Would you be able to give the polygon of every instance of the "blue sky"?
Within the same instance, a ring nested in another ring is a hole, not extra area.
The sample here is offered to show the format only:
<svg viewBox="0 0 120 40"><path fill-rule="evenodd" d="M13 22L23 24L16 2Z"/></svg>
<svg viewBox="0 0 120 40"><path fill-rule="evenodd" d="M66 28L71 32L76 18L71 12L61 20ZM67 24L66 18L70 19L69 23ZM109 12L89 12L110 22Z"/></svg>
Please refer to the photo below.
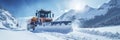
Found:
<svg viewBox="0 0 120 40"><path fill-rule="evenodd" d="M52 12L53 13L54 13L56 18L63 14L65 12L71 9L75 9L76 10L80 8L78 7L82 8L86 5L88 5L94 8L99 8L99 6L106 2L110 1L108 0L0 0L0 6L1 6L6 9L14 16L17 18L19 17L23 17L34 16L37 9L38 10L43 9L47 10L51 10ZM76 4L78 5L75 5Z"/></svg>

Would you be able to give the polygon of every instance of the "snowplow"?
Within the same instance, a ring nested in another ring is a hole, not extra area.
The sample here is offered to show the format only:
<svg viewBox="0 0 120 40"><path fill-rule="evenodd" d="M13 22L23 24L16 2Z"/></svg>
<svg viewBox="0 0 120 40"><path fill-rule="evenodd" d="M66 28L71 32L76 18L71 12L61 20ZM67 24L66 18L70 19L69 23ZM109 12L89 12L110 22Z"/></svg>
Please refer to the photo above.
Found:
<svg viewBox="0 0 120 40"><path fill-rule="evenodd" d="M27 25L27 30L34 32L46 31L51 32L63 32L63 33L72 31L71 21L53 21L53 19L52 19L54 16L55 15L50 12L52 11L47 11L42 9L38 11L36 11L35 15L36 16L31 18L29 23Z"/></svg>

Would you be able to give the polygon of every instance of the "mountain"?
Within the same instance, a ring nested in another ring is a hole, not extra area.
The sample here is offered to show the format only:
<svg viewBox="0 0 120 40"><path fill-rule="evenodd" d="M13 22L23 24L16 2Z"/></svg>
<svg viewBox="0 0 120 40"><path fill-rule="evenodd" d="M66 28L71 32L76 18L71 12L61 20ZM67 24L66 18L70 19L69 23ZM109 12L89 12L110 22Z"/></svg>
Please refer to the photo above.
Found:
<svg viewBox="0 0 120 40"><path fill-rule="evenodd" d="M71 10L65 13L60 17L56 20L59 21L63 20L62 21L64 20L69 21L79 20L80 22L83 21L83 22L87 20L94 19L94 17L98 15L99 17L99 15L103 15L109 10L106 8L98 8L100 9L93 8L89 6L85 6L85 10L82 12L76 12L75 10ZM80 25L81 25L81 24L80 23Z"/></svg>
<svg viewBox="0 0 120 40"><path fill-rule="evenodd" d="M107 9L106 13L104 14L106 15L95 16L95 18L93 19L88 20L83 23L83 27L100 27L107 26L120 25L120 20L119 22L120 16L120 11L119 13L120 9L120 2L119 4L120 1L118 0L112 0L108 3L106 3L102 5L99 9L99 10L103 9Z"/></svg>
<svg viewBox="0 0 120 40"><path fill-rule="evenodd" d="M57 19L58 20L70 20L71 21L78 20L82 23L80 23L80 27L95 27L106 26L115 25L119 25L119 24L119 20L118 19L120 18L118 17L120 12L119 13L120 9L119 11L120 7L120 2L119 4L120 0L112 0L107 3L105 3L98 8L98 9L87 6L86 6L84 11L82 12L76 12L73 10L71 10L67 12ZM112 21L110 21L111 19ZM118 22L117 24L116 22L117 22ZM116 19L116 17L117 17L117 18ZM113 21L113 20L114 20L115 21ZM82 24L82 25L81 26L81 24ZM117 21L116 21L116 20L117 20Z"/></svg>
<svg viewBox="0 0 120 40"><path fill-rule="evenodd" d="M104 15L99 16L95 16L95 18L93 19L91 19L85 22L85 26L87 23L87 26L98 27L103 26L107 26L120 25L120 20L119 22L120 16L120 8L118 8L114 7L114 8L109 9L107 13ZM93 26L93 24L94 24L94 25Z"/></svg>
<svg viewBox="0 0 120 40"><path fill-rule="evenodd" d="M70 20L71 21L75 19L83 19L88 20L92 18L94 18L94 16L99 15L104 15L106 13L107 9L103 9L101 8L99 9L93 8L89 6L85 6L85 10L83 12L79 11L81 12L76 12L75 10L71 10L65 13L56 20Z"/></svg>
<svg viewBox="0 0 120 40"><path fill-rule="evenodd" d="M75 14L75 10L71 10L65 13L57 19L55 20L58 21L72 21L74 17Z"/></svg>
<svg viewBox="0 0 120 40"><path fill-rule="evenodd" d="M84 15L84 13L89 12L89 10L93 10L91 7L86 6L86 10L84 12L76 12L75 10L72 9L65 13L57 19L57 21L63 21L64 20L64 21L73 21L74 19L76 19L77 15L79 18L82 17L82 15ZM77 14L78 14L78 15ZM81 15L81 16L80 16Z"/></svg>
<svg viewBox="0 0 120 40"><path fill-rule="evenodd" d="M9 12L2 8L0 8L0 29L10 29L17 28L17 21L16 20Z"/></svg>

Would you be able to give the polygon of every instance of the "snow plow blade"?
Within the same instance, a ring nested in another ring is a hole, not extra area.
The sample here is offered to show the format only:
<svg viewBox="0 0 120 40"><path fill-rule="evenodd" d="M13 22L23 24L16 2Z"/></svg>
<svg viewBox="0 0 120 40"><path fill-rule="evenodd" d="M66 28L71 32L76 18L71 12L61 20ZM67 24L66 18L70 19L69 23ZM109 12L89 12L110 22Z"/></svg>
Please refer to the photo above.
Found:
<svg viewBox="0 0 120 40"><path fill-rule="evenodd" d="M55 32L64 33L68 33L72 31L71 21L58 21L54 22L48 22L41 24L43 25L37 24L37 25L34 30L33 29L32 32L36 32L35 33L44 31L49 32ZM29 28L31 25L28 25ZM33 28L31 27L32 30Z"/></svg>

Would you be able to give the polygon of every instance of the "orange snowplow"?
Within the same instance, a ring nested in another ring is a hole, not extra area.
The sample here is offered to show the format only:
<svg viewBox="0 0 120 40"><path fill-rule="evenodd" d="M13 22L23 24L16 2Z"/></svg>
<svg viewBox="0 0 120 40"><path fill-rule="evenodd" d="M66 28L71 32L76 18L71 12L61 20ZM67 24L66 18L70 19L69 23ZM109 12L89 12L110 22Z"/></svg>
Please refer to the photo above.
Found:
<svg viewBox="0 0 120 40"><path fill-rule="evenodd" d="M31 23L39 21L43 23L44 22L52 22L52 19L50 18L41 18L39 19L35 17L34 16L31 20Z"/></svg>
<svg viewBox="0 0 120 40"><path fill-rule="evenodd" d="M52 19L50 18L40 18L40 21L43 22L52 22Z"/></svg>
<svg viewBox="0 0 120 40"><path fill-rule="evenodd" d="M70 21L53 21L52 17L54 17L54 14L51 13L51 11L46 11L42 9L38 11L37 11L35 15L37 15L35 17L31 18L31 22L29 24L28 22L27 29L30 30L30 29L35 30L35 29L38 25L40 30L41 28L41 30L47 28L45 26L51 25L50 26L58 25L59 24L60 25L65 24L63 25L68 25L68 24L72 22ZM57 26L55 28L59 29ZM49 29L48 26L47 29ZM43 26L44 26L44 27L43 28ZM62 27L61 26L61 28L62 28ZM51 29L52 29L52 28L51 27Z"/></svg>
<svg viewBox="0 0 120 40"><path fill-rule="evenodd" d="M31 20L31 24L32 22L36 22L37 20L36 16L35 18L34 16Z"/></svg>

